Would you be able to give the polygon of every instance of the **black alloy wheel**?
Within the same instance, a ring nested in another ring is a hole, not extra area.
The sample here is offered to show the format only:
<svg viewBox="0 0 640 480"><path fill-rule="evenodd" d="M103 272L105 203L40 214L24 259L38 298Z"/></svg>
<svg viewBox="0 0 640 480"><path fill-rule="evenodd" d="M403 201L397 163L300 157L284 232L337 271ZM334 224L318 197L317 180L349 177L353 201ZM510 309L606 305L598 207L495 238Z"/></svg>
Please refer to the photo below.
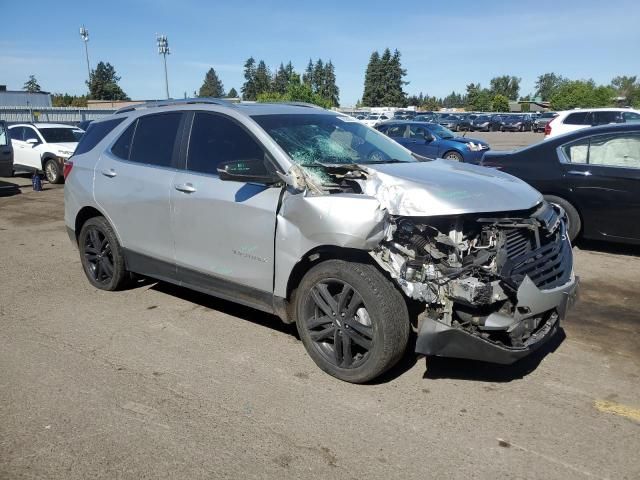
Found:
<svg viewBox="0 0 640 480"><path fill-rule="evenodd" d="M316 349L326 360L337 367L344 368L356 368L365 362L374 342L372 322L361 295L350 285L342 280L334 279L327 279L316 284L311 290L305 310L305 326Z"/></svg>
<svg viewBox="0 0 640 480"><path fill-rule="evenodd" d="M93 217L86 221L78 236L78 245L83 269L90 283L97 288L110 291L117 290L125 286L130 278L125 266L124 254L113 229L104 217Z"/></svg>
<svg viewBox="0 0 640 480"><path fill-rule="evenodd" d="M89 272L95 282L104 284L108 283L112 280L114 272L114 264L113 255L110 244L106 235L94 226L89 228L84 240L83 251L88 267Z"/></svg>

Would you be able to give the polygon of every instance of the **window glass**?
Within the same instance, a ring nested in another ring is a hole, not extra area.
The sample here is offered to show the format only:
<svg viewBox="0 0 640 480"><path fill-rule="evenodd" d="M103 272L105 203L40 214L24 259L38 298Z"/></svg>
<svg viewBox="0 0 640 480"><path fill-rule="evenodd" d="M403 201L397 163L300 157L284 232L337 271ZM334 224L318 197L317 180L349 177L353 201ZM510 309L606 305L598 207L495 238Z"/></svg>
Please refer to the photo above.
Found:
<svg viewBox="0 0 640 480"><path fill-rule="evenodd" d="M137 119L124 131L112 147L111 152L115 155L123 159L128 160L130 156L131 148L133 137L137 124Z"/></svg>
<svg viewBox="0 0 640 480"><path fill-rule="evenodd" d="M257 159L264 159L264 152L258 143L238 124L226 117L219 115L204 113L196 113L190 137L187 159L187 170L210 174L217 174L217 168L219 164L224 162Z"/></svg>
<svg viewBox="0 0 640 480"><path fill-rule="evenodd" d="M394 138L403 137L404 135L406 130L406 126L404 125L393 125L389 127L385 133L390 137L396 137Z"/></svg>
<svg viewBox="0 0 640 480"><path fill-rule="evenodd" d="M35 139L40 144L40 140L36 132L33 128L27 127L23 127L24 129L24 141L27 141L31 139Z"/></svg>
<svg viewBox="0 0 640 480"><path fill-rule="evenodd" d="M4 125L0 123L0 146L4 146L9 145L10 140L9 137L8 133Z"/></svg>
<svg viewBox="0 0 640 480"><path fill-rule="evenodd" d="M80 137L80 141L75 151L75 155L86 153L92 149L109 133L127 117L123 117L121 118L99 122L93 122L89 124L86 132Z"/></svg>
<svg viewBox="0 0 640 480"><path fill-rule="evenodd" d="M624 133L625 134L596 136L591 138L589 153L589 164L598 165L603 165L628 168L640 168L640 134L636 134Z"/></svg>
<svg viewBox="0 0 640 480"><path fill-rule="evenodd" d="M147 115L139 118L136 127L129 157L130 161L158 166L167 167L171 167L178 132L178 128L182 117L181 111L161 114Z"/></svg>
<svg viewBox="0 0 640 480"><path fill-rule="evenodd" d="M626 122L640 122L640 114L639 114L635 112L623 112L623 117Z"/></svg>
<svg viewBox="0 0 640 480"><path fill-rule="evenodd" d="M604 125L612 123L620 123L622 120L620 112L614 111L599 111L592 114L593 118L592 125Z"/></svg>
<svg viewBox="0 0 640 480"><path fill-rule="evenodd" d="M586 164L588 156L589 150L589 138L586 138L562 147L567 158L571 163L582 164Z"/></svg>
<svg viewBox="0 0 640 480"><path fill-rule="evenodd" d="M46 143L60 143L77 142L76 136L74 134L74 128L56 127L51 128L40 128L40 132Z"/></svg>
<svg viewBox="0 0 640 480"><path fill-rule="evenodd" d="M22 141L24 137L23 138L24 132L24 127L14 127L10 129L9 128L9 132L12 140L17 140Z"/></svg>
<svg viewBox="0 0 640 480"><path fill-rule="evenodd" d="M409 131L409 138L416 139L424 139L426 135L427 131L424 127L413 125L411 125Z"/></svg>
<svg viewBox="0 0 640 480"><path fill-rule="evenodd" d="M589 112L575 112L577 113L572 113L568 115L565 119L563 123L565 124L572 125L584 125L586 121L587 116Z"/></svg>

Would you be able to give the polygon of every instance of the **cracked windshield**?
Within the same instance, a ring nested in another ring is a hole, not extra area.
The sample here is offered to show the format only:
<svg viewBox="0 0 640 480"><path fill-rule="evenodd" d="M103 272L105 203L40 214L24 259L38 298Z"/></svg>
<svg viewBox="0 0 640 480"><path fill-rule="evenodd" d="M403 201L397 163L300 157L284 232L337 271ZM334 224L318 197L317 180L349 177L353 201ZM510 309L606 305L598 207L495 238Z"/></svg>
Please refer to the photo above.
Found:
<svg viewBox="0 0 640 480"><path fill-rule="evenodd" d="M325 165L373 164L380 163L414 162L418 160L408 151L378 132L347 117L323 114L285 114L281 115L261 115L252 117L285 151L293 161L302 166L320 183L330 181L325 172Z"/></svg>

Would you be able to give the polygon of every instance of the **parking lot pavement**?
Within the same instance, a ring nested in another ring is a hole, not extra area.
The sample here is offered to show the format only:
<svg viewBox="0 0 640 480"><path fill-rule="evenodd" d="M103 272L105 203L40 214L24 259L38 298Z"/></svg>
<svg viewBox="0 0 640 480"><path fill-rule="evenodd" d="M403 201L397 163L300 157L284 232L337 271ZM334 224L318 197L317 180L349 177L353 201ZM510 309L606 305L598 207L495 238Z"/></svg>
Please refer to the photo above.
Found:
<svg viewBox="0 0 640 480"><path fill-rule="evenodd" d="M0 200L0 478L461 478L640 478L640 341L640 276L640 249L591 245L575 249L576 269L582 280L581 300L564 324L564 334L537 356L509 367L443 359L416 359L410 356L378 384L359 386L339 382L317 369L296 337L295 329L268 315L167 284L149 282L124 292L110 293L94 290L84 278L78 256L63 228L63 188L45 185L45 192L32 192L28 178L4 179L25 186L20 194Z"/></svg>
<svg viewBox="0 0 640 480"><path fill-rule="evenodd" d="M493 150L510 150L535 143L544 139L544 133L524 132L466 132L466 137L475 138L487 141Z"/></svg>

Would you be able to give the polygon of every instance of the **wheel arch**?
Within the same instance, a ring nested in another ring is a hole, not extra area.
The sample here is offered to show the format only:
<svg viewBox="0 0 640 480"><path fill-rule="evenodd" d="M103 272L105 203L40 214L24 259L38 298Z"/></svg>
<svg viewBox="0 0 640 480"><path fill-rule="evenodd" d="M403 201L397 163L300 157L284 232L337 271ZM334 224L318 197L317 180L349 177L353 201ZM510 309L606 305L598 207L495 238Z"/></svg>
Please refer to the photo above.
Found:
<svg viewBox="0 0 640 480"><path fill-rule="evenodd" d="M55 160L59 157L58 156L50 152L46 152L41 155L41 165L43 171L44 169L45 162L51 159Z"/></svg>
<svg viewBox="0 0 640 480"><path fill-rule="evenodd" d="M569 196L563 193L552 190L545 190L541 192L543 197L554 196L559 198L565 201L571 205L575 209L578 214L581 223L581 227L577 235L577 239L584 234L585 230L585 219L583 214L580 208L576 202Z"/></svg>
<svg viewBox="0 0 640 480"><path fill-rule="evenodd" d="M83 225L91 218L100 217L104 217L111 225L117 236L117 232L108 218L105 214L93 206L85 206L80 209L76 215L74 223L74 230L76 242L77 243L79 235Z"/></svg>

